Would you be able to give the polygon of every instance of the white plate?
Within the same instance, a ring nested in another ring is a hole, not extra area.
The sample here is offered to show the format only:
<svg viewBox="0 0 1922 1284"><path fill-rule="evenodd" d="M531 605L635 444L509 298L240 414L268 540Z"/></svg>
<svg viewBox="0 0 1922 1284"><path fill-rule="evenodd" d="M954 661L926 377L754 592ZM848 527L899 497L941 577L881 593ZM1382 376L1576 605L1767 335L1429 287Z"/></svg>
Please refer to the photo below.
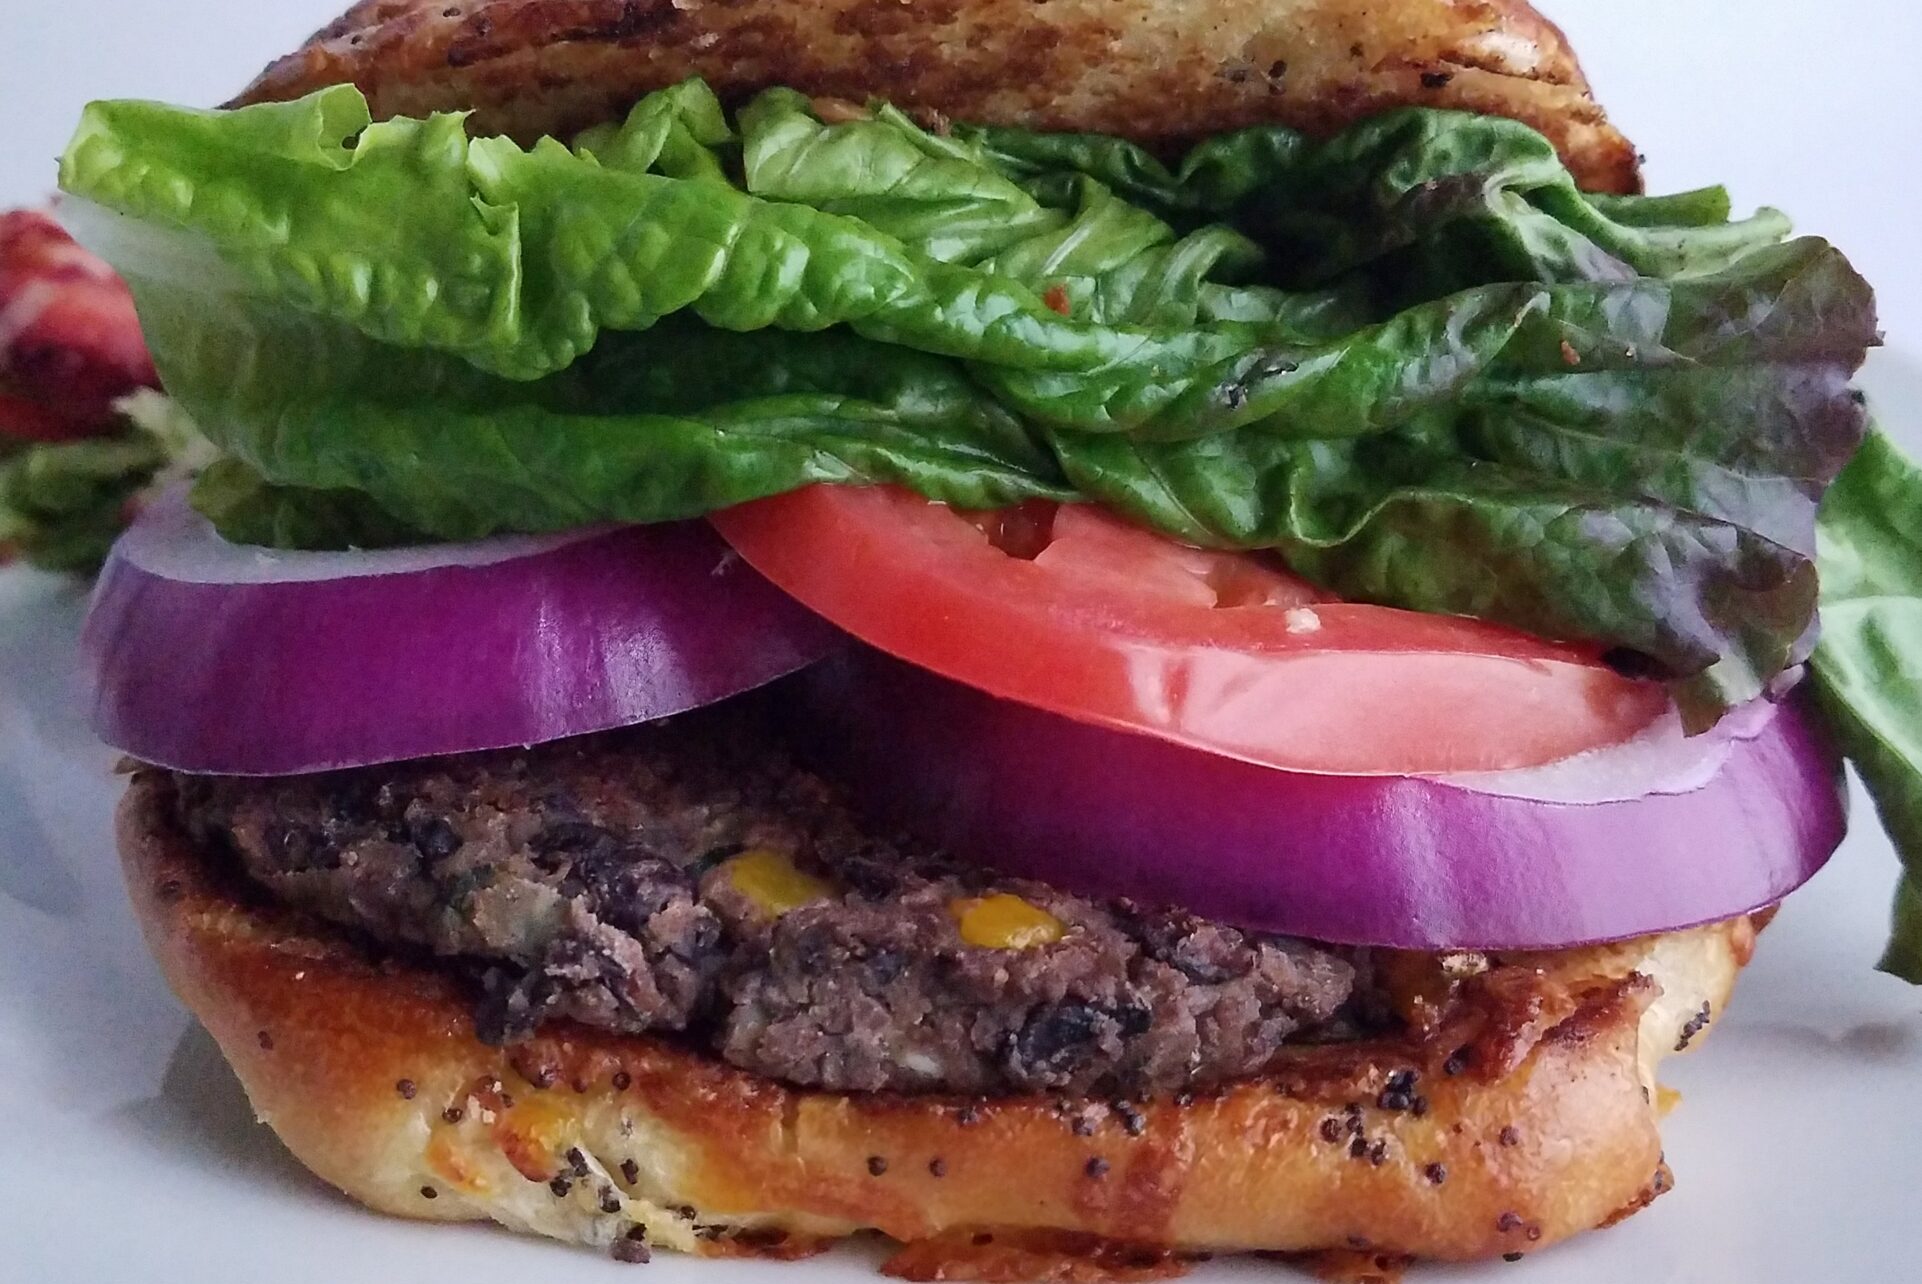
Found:
<svg viewBox="0 0 1922 1284"><path fill-rule="evenodd" d="M71 663L82 598L69 584L18 571L0 574L0 1233L0 1280L321 1282L399 1279L484 1284L564 1271L575 1280L629 1278L595 1255L479 1229L416 1226L361 1213L308 1177L257 1124L216 1051L167 994L137 936L110 851L111 756L87 735ZM1729 1016L1700 1054L1672 1063L1668 1079L1685 1097L1664 1130L1679 1189L1621 1227L1541 1254L1524 1266L1424 1270L1416 1280L1779 1284L1915 1278L1922 1258L1922 993L1873 972L1895 865L1861 798L1856 831L1834 865L1791 901L1770 932ZM1821 7L1765 0L1568 0L1549 6L1571 31L1619 120L1655 156L1651 175L1662 189L1727 179L1741 201L1776 201L1845 246L1879 285L1891 330L1915 337L1922 313L1917 231L1912 56L1920 34L1912 9L1882 0L1834 0ZM0 198L30 199L49 179L42 164L87 96L114 91L212 100L226 93L268 54L330 14L328 3L274 6L72 0L9 16L0 49L0 116L21 131L0 156ZM789 1284L846 1284L869 1277L869 1257L846 1253L790 1266L659 1260L648 1277L663 1284L766 1280ZM1872 364L1867 381L1897 435L1922 450L1922 364L1898 347ZM1206 1281L1276 1279L1278 1266L1217 1264L1197 1274Z"/></svg>

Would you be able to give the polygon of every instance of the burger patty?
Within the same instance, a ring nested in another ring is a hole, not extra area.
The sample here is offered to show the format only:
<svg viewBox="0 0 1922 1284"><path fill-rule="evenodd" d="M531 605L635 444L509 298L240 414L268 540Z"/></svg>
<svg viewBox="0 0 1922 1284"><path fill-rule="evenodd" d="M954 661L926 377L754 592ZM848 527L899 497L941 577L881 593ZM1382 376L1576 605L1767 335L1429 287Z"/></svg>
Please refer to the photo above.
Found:
<svg viewBox="0 0 1922 1284"><path fill-rule="evenodd" d="M839 1090L1157 1094L1253 1074L1288 1039L1341 1037L1350 1027L1361 960L1351 951L1241 930L1172 910L1084 898L953 862L908 837L871 831L835 788L796 764L768 719L765 700L748 699L643 727L546 746L292 778L174 777L183 825L206 848L230 852L246 875L277 898L357 932L375 947L440 956L475 979L477 1032L490 1043L513 1042L555 1016L623 1033L685 1032L737 1066L797 1084Z"/></svg>

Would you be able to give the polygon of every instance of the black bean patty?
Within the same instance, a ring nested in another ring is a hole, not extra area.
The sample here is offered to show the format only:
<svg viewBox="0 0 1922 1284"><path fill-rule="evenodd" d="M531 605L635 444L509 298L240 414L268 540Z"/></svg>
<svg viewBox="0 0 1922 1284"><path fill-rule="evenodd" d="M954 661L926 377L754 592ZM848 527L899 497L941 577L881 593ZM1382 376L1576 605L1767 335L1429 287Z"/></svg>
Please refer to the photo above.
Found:
<svg viewBox="0 0 1922 1284"><path fill-rule="evenodd" d="M833 787L795 764L757 702L739 701L663 723L546 746L291 779L175 777L183 822L203 845L228 852L271 895L358 932L374 946L443 958L475 979L477 1032L490 1043L513 1042L552 1016L620 1032L685 1032L736 1065L793 1083L837 1090L1055 1091L1143 1096L1227 1080L1257 1071L1285 1040L1337 1033L1357 984L1350 953L1116 901L1094 901L954 863L905 837L870 831Z"/></svg>

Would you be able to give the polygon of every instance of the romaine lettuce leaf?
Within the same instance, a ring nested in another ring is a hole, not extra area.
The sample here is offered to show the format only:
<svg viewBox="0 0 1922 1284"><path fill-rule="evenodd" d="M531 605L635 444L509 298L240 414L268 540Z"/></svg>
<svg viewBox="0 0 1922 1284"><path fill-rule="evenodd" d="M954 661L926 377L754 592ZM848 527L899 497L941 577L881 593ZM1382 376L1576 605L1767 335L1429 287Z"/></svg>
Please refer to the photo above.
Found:
<svg viewBox="0 0 1922 1284"><path fill-rule="evenodd" d="M1321 143L1289 130L1257 126L1203 142L1173 171L1134 145L1115 138L996 129L962 129L997 169L1030 185L1058 184L1066 173L1084 175L1177 224L1228 221L1264 245L1289 247L1276 266L1291 286L1313 285L1359 269L1375 269L1376 285L1396 297L1428 297L1498 280L1555 282L1712 273L1788 233L1787 219L1772 209L1731 224L1728 196L1719 188L1661 198L1596 196L1581 192L1546 138L1514 121L1405 108L1363 122Z"/></svg>
<svg viewBox="0 0 1922 1284"><path fill-rule="evenodd" d="M467 138L458 117L373 124L353 88L222 114L116 102L92 107L63 164L69 222L130 279L164 380L233 460L203 494L231 531L340 542L385 525L442 537L686 516L812 482L896 482L965 507L1039 496L1093 498L1196 544L1280 549L1302 572L1349 598L1485 618L1606 647L1672 679L1698 725L1806 658L1815 635L1814 509L1864 429L1847 381L1876 336L1872 295L1839 253L1768 214L1731 224L1723 195L1603 199L1580 194L1545 139L1514 123L1438 112L1396 112L1323 143L1270 127L1213 139L1172 170L1119 140L988 131L931 134L890 108L828 124L800 94L771 90L732 118L693 81L568 144Z"/></svg>
<svg viewBox="0 0 1922 1284"><path fill-rule="evenodd" d="M1880 433L1871 436L1829 493L1821 512L1822 637L1812 668L1827 718L1869 791L1906 867L1896 899L1894 938L1881 964L1884 970L1922 985L1922 471Z"/></svg>

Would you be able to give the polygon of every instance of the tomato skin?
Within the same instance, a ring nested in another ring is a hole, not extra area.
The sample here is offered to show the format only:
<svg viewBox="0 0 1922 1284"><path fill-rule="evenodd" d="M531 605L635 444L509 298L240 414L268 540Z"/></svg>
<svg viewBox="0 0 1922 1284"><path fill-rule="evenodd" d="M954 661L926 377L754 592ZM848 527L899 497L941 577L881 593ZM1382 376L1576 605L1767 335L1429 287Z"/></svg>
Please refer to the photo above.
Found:
<svg viewBox="0 0 1922 1284"><path fill-rule="evenodd" d="M1011 556L991 542L984 523L900 490L821 485L731 509L713 521L756 571L869 645L979 689L1087 722L1143 732L1244 760L1287 769L1348 774L1421 774L1530 767L1619 741L1645 726L1668 706L1662 687L1618 675L1589 650L1551 643L1477 621L1326 600L1310 586L1251 556L1190 549L1092 510L1063 506L1037 556Z"/></svg>

